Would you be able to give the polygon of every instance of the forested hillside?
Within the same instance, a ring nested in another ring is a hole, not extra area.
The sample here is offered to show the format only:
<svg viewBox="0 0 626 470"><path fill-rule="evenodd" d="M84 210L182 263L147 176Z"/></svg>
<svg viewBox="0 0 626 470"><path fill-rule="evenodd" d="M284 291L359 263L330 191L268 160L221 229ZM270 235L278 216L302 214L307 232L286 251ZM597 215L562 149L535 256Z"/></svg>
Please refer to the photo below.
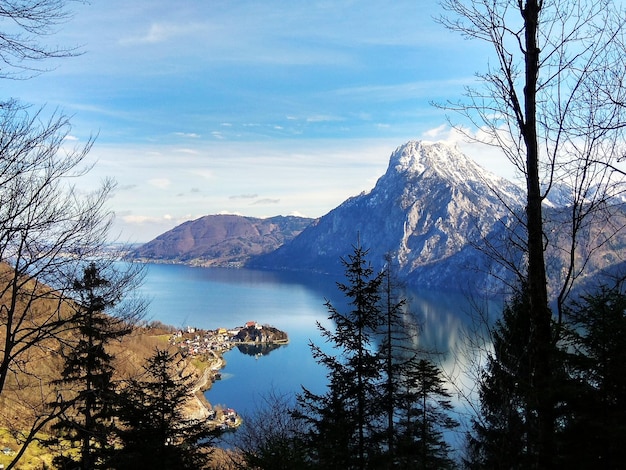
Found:
<svg viewBox="0 0 626 470"><path fill-rule="evenodd" d="M131 254L131 258L148 261L181 263L209 267L241 267L252 257L275 250L295 237L311 223L313 219L291 216L279 216L263 219L233 215L209 215L195 220L186 222L163 234L134 250Z"/></svg>

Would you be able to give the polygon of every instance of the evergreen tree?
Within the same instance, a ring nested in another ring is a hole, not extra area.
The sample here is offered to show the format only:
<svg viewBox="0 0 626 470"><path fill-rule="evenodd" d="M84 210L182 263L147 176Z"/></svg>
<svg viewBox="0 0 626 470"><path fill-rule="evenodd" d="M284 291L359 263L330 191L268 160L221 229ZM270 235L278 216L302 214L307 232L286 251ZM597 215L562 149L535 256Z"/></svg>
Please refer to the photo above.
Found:
<svg viewBox="0 0 626 470"><path fill-rule="evenodd" d="M382 322L379 328L381 364L381 389L378 399L383 418L381 433L382 451L376 468L454 468L454 463L449 457L450 448L444 440L443 432L459 425L450 416L452 408L440 369L427 358L425 351L417 349L419 330L407 317L407 300L401 296L402 285L397 279L391 256L387 254L382 274L381 293L381 306Z"/></svg>
<svg viewBox="0 0 626 470"><path fill-rule="evenodd" d="M142 378L130 380L128 386L120 392L120 405L118 410L119 426L118 435L121 446L109 464L118 470L143 468L186 469L192 470L207 468L208 452L216 433L206 420L185 418L184 408L194 381L193 377L180 372L180 366L177 362L177 355L164 350L156 350L144 367L144 374Z"/></svg>
<svg viewBox="0 0 626 470"><path fill-rule="evenodd" d="M338 351L339 355L331 355L315 345L311 345L314 358L328 369L329 388L326 394L318 395L305 389L299 400L302 410L301 415L311 426L309 445L312 451L312 458L320 468L366 469L379 453L379 443L377 439L377 429L380 425L380 410L377 404L377 390L381 376L381 359L373 343L375 331L381 324L380 295L381 275L374 275L373 269L366 259L367 251L357 245L347 260L342 259L346 274L347 284L338 283L338 288L347 298L352 309L345 314L338 311L330 302L326 302L330 319L335 325L334 332L317 323L322 335Z"/></svg>
<svg viewBox="0 0 626 470"><path fill-rule="evenodd" d="M568 330L566 337L568 371L573 382L568 397L568 418L564 433L564 466L583 468L621 468L626 460L626 367L626 295L617 288L602 287L594 294L584 296L566 311Z"/></svg>
<svg viewBox="0 0 626 470"><path fill-rule="evenodd" d="M399 298L398 294L399 286L392 263L392 256L388 253L385 257L385 266L383 273L381 304L382 322L380 330L382 336L380 350L384 379L380 396L381 410L386 417L386 424L383 430L386 440L386 450L384 458L391 469L396 461L396 410L398 403L400 378L406 355L411 351L406 346L410 341L402 317L407 301L403 298Z"/></svg>
<svg viewBox="0 0 626 470"><path fill-rule="evenodd" d="M82 278L74 281L75 307L71 322L80 334L77 343L69 345L61 380L56 383L59 388L56 406L60 404L67 410L52 427L62 434L62 439L80 444L80 453L76 456L58 456L54 463L61 468L71 467L86 470L100 468L109 448L108 440L113 430L112 426L116 400L116 390L112 378L113 374L112 357L105 349L106 343L127 334L131 331L131 326L123 319L110 316L105 312L114 306L120 299L122 293L117 286L102 276L101 270L97 264L92 262L84 269Z"/></svg>
<svg viewBox="0 0 626 470"><path fill-rule="evenodd" d="M309 424L308 447L311 466L315 468L357 469L404 468L427 469L455 467L442 433L459 425L449 416L452 407L440 370L419 351L415 351L414 338L409 337L403 317L406 300L399 295L399 284L395 281L389 259L385 269L376 276L366 260L367 252L357 245L348 260L342 260L346 270L347 283L337 285L347 298L352 310L345 314L340 313L330 302L325 303L336 328L334 332L318 325L323 335L334 347L335 355L327 353L317 346L311 344L314 358L328 369L329 386L326 394L318 395L305 389L299 397L298 416Z"/></svg>
<svg viewBox="0 0 626 470"><path fill-rule="evenodd" d="M425 358L416 358L408 363L401 381L400 388L403 392L398 393L400 417L397 427L397 468L408 469L448 469L456 467L454 461L449 457L450 447L445 441L443 433L458 426L457 422L449 416L452 409L449 393L445 387L441 371L435 364Z"/></svg>
<svg viewBox="0 0 626 470"><path fill-rule="evenodd" d="M524 469L533 468L534 441L535 415L532 409L532 374L529 362L529 348L531 331L530 308L525 286L505 305L502 316L495 324L491 332L493 351L488 354L486 368L482 373L479 385L480 415L473 421L473 431L468 440L468 459L466 463L469 468L484 469Z"/></svg>

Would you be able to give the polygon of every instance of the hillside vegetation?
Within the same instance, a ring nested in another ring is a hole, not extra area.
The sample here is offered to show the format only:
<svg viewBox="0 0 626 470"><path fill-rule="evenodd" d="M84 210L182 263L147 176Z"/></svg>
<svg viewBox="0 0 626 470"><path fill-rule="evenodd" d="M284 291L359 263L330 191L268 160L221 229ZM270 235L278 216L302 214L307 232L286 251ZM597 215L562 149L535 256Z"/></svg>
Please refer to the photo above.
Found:
<svg viewBox="0 0 626 470"><path fill-rule="evenodd" d="M295 237L311 224L314 219L292 216L278 216L264 219L232 215L208 215L192 221L188 221L163 234L138 248L130 255L136 259L162 262L181 263L209 267L240 267L252 257L272 251Z"/></svg>
<svg viewBox="0 0 626 470"><path fill-rule="evenodd" d="M32 347L20 354L8 378L0 400L0 465L8 465L16 451L21 447L20 436L29 430L33 424L45 418L49 412L48 404L57 400L57 392L53 383L59 378L64 365L64 359L61 353L62 343L71 341L74 334L68 331L57 340L50 339L43 342L37 347ZM136 326L130 334L117 341L109 343L108 351L114 356L114 381L121 381L141 374L147 358L154 354L156 349L174 352L179 349L168 342L172 332L169 327L158 323L145 326ZM186 413L191 417L204 416L210 406L202 393L206 384L202 371L206 364L201 364L196 360L184 360L180 362L180 375L192 375L197 382L197 386L190 390L189 399L185 406ZM57 310L57 300L53 294L44 295L47 288L42 287L42 297L34 300L28 320L33 328L49 316L49 312ZM35 443L30 446L25 454L20 460L19 468L25 469L34 468L40 469L44 464L49 466L51 457L48 450ZM71 307L64 303L59 310L61 315L70 315ZM0 311L4 310L10 298L0 298ZM0 345L4 345L6 331L0 328ZM48 425L43 428L44 435L49 429Z"/></svg>

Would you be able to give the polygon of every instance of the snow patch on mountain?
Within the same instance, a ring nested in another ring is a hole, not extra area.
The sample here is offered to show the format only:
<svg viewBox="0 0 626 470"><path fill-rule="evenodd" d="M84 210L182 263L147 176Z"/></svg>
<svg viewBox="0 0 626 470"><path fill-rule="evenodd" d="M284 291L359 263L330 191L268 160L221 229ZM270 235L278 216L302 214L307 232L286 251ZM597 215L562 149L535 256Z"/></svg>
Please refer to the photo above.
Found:
<svg viewBox="0 0 626 470"><path fill-rule="evenodd" d="M486 171L456 148L443 143L412 141L399 147L392 153L386 173L381 176L372 190L349 199L320 219L291 242L272 253L255 260L252 265L282 269L301 269L328 272L341 272L340 258L348 253L357 241L370 250L369 256L375 266L382 265L385 255L391 252L402 273L409 279L416 272L454 258L458 261L468 257L458 255L469 246L477 245L494 230L496 224L523 206L523 192L515 185ZM459 265L445 270L447 276L457 274L465 268ZM450 283L450 278L432 281Z"/></svg>

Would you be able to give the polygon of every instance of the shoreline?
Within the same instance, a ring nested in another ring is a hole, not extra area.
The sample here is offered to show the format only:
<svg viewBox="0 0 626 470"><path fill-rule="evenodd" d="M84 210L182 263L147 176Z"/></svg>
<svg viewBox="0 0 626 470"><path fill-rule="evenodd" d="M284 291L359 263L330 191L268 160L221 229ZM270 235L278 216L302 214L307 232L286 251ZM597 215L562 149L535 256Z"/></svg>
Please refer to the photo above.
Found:
<svg viewBox="0 0 626 470"><path fill-rule="evenodd" d="M227 362L224 358L224 354L239 345L246 346L280 346L289 344L289 339L286 333L270 326L261 326L250 321L247 326L230 329L220 328L213 330L201 330L189 327L184 334L180 329L172 335L168 342L180 352L185 360L186 367L191 368L197 377L189 392L188 415L190 419L210 420L223 431L236 429L243 421L236 411L230 408L223 409L210 403L205 394L221 374L221 370L226 366ZM253 337L256 339L242 339L243 338Z"/></svg>

